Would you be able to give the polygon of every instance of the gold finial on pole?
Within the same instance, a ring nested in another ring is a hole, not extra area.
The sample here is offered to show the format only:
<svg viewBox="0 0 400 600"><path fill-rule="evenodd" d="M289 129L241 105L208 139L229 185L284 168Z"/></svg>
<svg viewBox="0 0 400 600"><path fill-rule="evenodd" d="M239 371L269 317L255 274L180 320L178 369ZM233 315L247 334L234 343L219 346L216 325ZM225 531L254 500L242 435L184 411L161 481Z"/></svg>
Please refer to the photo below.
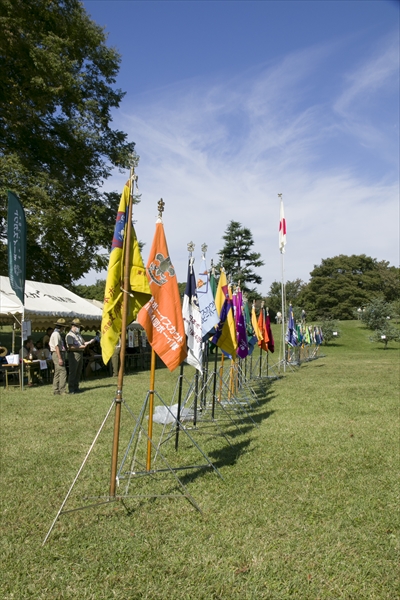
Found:
<svg viewBox="0 0 400 600"><path fill-rule="evenodd" d="M162 217L162 213L164 212L165 203L162 198L158 201L158 216L161 220Z"/></svg>
<svg viewBox="0 0 400 600"><path fill-rule="evenodd" d="M192 254L195 248L195 245L192 241L187 244L187 248L189 253Z"/></svg>
<svg viewBox="0 0 400 600"><path fill-rule="evenodd" d="M128 162L130 170L130 193L133 197L134 185L136 182L137 193L138 191L138 176L135 172L135 170L138 165L140 158L140 156L134 151L128 155Z"/></svg>
<svg viewBox="0 0 400 600"><path fill-rule="evenodd" d="M281 201L282 199L282 193L278 193L278 197L279 197Z"/></svg>

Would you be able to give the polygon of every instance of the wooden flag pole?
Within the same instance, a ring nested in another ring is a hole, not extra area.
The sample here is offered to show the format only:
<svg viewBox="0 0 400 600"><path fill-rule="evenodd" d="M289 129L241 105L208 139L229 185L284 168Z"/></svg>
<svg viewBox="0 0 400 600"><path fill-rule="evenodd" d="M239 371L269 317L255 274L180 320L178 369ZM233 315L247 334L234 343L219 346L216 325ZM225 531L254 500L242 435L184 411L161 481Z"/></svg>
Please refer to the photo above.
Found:
<svg viewBox="0 0 400 600"><path fill-rule="evenodd" d="M130 261L130 252L132 236L132 220L134 183L137 179L137 175L135 175L135 167L138 161L138 157L133 157L134 163L130 168L129 191L129 196L128 219L126 225L124 240L124 253L123 257L124 263L124 272L122 289L123 293L122 316L120 358L120 365L118 374L117 391L115 401L115 408L114 429L112 451L110 485L110 497L115 496L119 441L121 413L122 393L125 364L126 344L126 335L129 305L130 285L130 272L131 268Z"/></svg>

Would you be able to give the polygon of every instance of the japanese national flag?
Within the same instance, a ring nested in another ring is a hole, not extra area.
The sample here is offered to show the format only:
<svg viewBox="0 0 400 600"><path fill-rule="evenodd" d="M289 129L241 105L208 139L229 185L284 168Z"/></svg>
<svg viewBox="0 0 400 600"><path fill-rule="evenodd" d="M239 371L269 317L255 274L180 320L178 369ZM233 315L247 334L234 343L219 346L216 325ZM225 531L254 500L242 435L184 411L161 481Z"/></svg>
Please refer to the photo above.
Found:
<svg viewBox="0 0 400 600"><path fill-rule="evenodd" d="M284 215L284 210L283 201L281 198L280 203L280 213L279 234L279 248L281 253L285 253L286 237L286 221Z"/></svg>

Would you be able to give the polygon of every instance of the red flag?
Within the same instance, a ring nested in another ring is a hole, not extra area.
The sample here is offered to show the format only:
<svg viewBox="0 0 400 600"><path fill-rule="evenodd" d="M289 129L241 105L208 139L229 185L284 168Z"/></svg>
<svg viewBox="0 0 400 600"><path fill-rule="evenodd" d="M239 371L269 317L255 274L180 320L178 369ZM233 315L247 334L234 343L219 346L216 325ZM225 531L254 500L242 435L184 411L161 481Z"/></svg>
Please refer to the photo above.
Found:
<svg viewBox="0 0 400 600"><path fill-rule="evenodd" d="M139 312L137 319L145 330L150 344L155 352L159 356L171 372L187 357L186 339L179 292L175 271L170 259L162 221L158 219L156 223L156 229L146 269L152 295L151 299L147 303Z"/></svg>
<svg viewBox="0 0 400 600"><path fill-rule="evenodd" d="M266 329L268 336L268 341L267 346L268 344L268 349L272 354L274 351L274 340L271 327L269 314L267 312L266 319L266 324L265 322Z"/></svg>
<svg viewBox="0 0 400 600"><path fill-rule="evenodd" d="M284 214L284 210L283 201L281 197L280 202L280 213L279 234L279 247L281 254L285 253L286 239L286 220Z"/></svg>
<svg viewBox="0 0 400 600"><path fill-rule="evenodd" d="M261 306L258 321L258 325L262 338L259 342L258 340L258 346L264 350L264 351L268 351L268 346L269 338L267 329L266 324L265 309Z"/></svg>

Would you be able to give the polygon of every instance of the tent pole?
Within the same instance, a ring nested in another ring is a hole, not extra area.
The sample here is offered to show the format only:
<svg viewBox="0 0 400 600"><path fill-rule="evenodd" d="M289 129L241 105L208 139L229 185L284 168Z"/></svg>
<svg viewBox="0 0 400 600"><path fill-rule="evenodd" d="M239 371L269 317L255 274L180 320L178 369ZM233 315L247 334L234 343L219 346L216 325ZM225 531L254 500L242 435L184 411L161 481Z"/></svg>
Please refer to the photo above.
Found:
<svg viewBox="0 0 400 600"><path fill-rule="evenodd" d="M21 383L21 389L23 392L24 388L24 349L23 351L24 345L24 331L25 311L24 304L23 307L22 311L21 332Z"/></svg>

